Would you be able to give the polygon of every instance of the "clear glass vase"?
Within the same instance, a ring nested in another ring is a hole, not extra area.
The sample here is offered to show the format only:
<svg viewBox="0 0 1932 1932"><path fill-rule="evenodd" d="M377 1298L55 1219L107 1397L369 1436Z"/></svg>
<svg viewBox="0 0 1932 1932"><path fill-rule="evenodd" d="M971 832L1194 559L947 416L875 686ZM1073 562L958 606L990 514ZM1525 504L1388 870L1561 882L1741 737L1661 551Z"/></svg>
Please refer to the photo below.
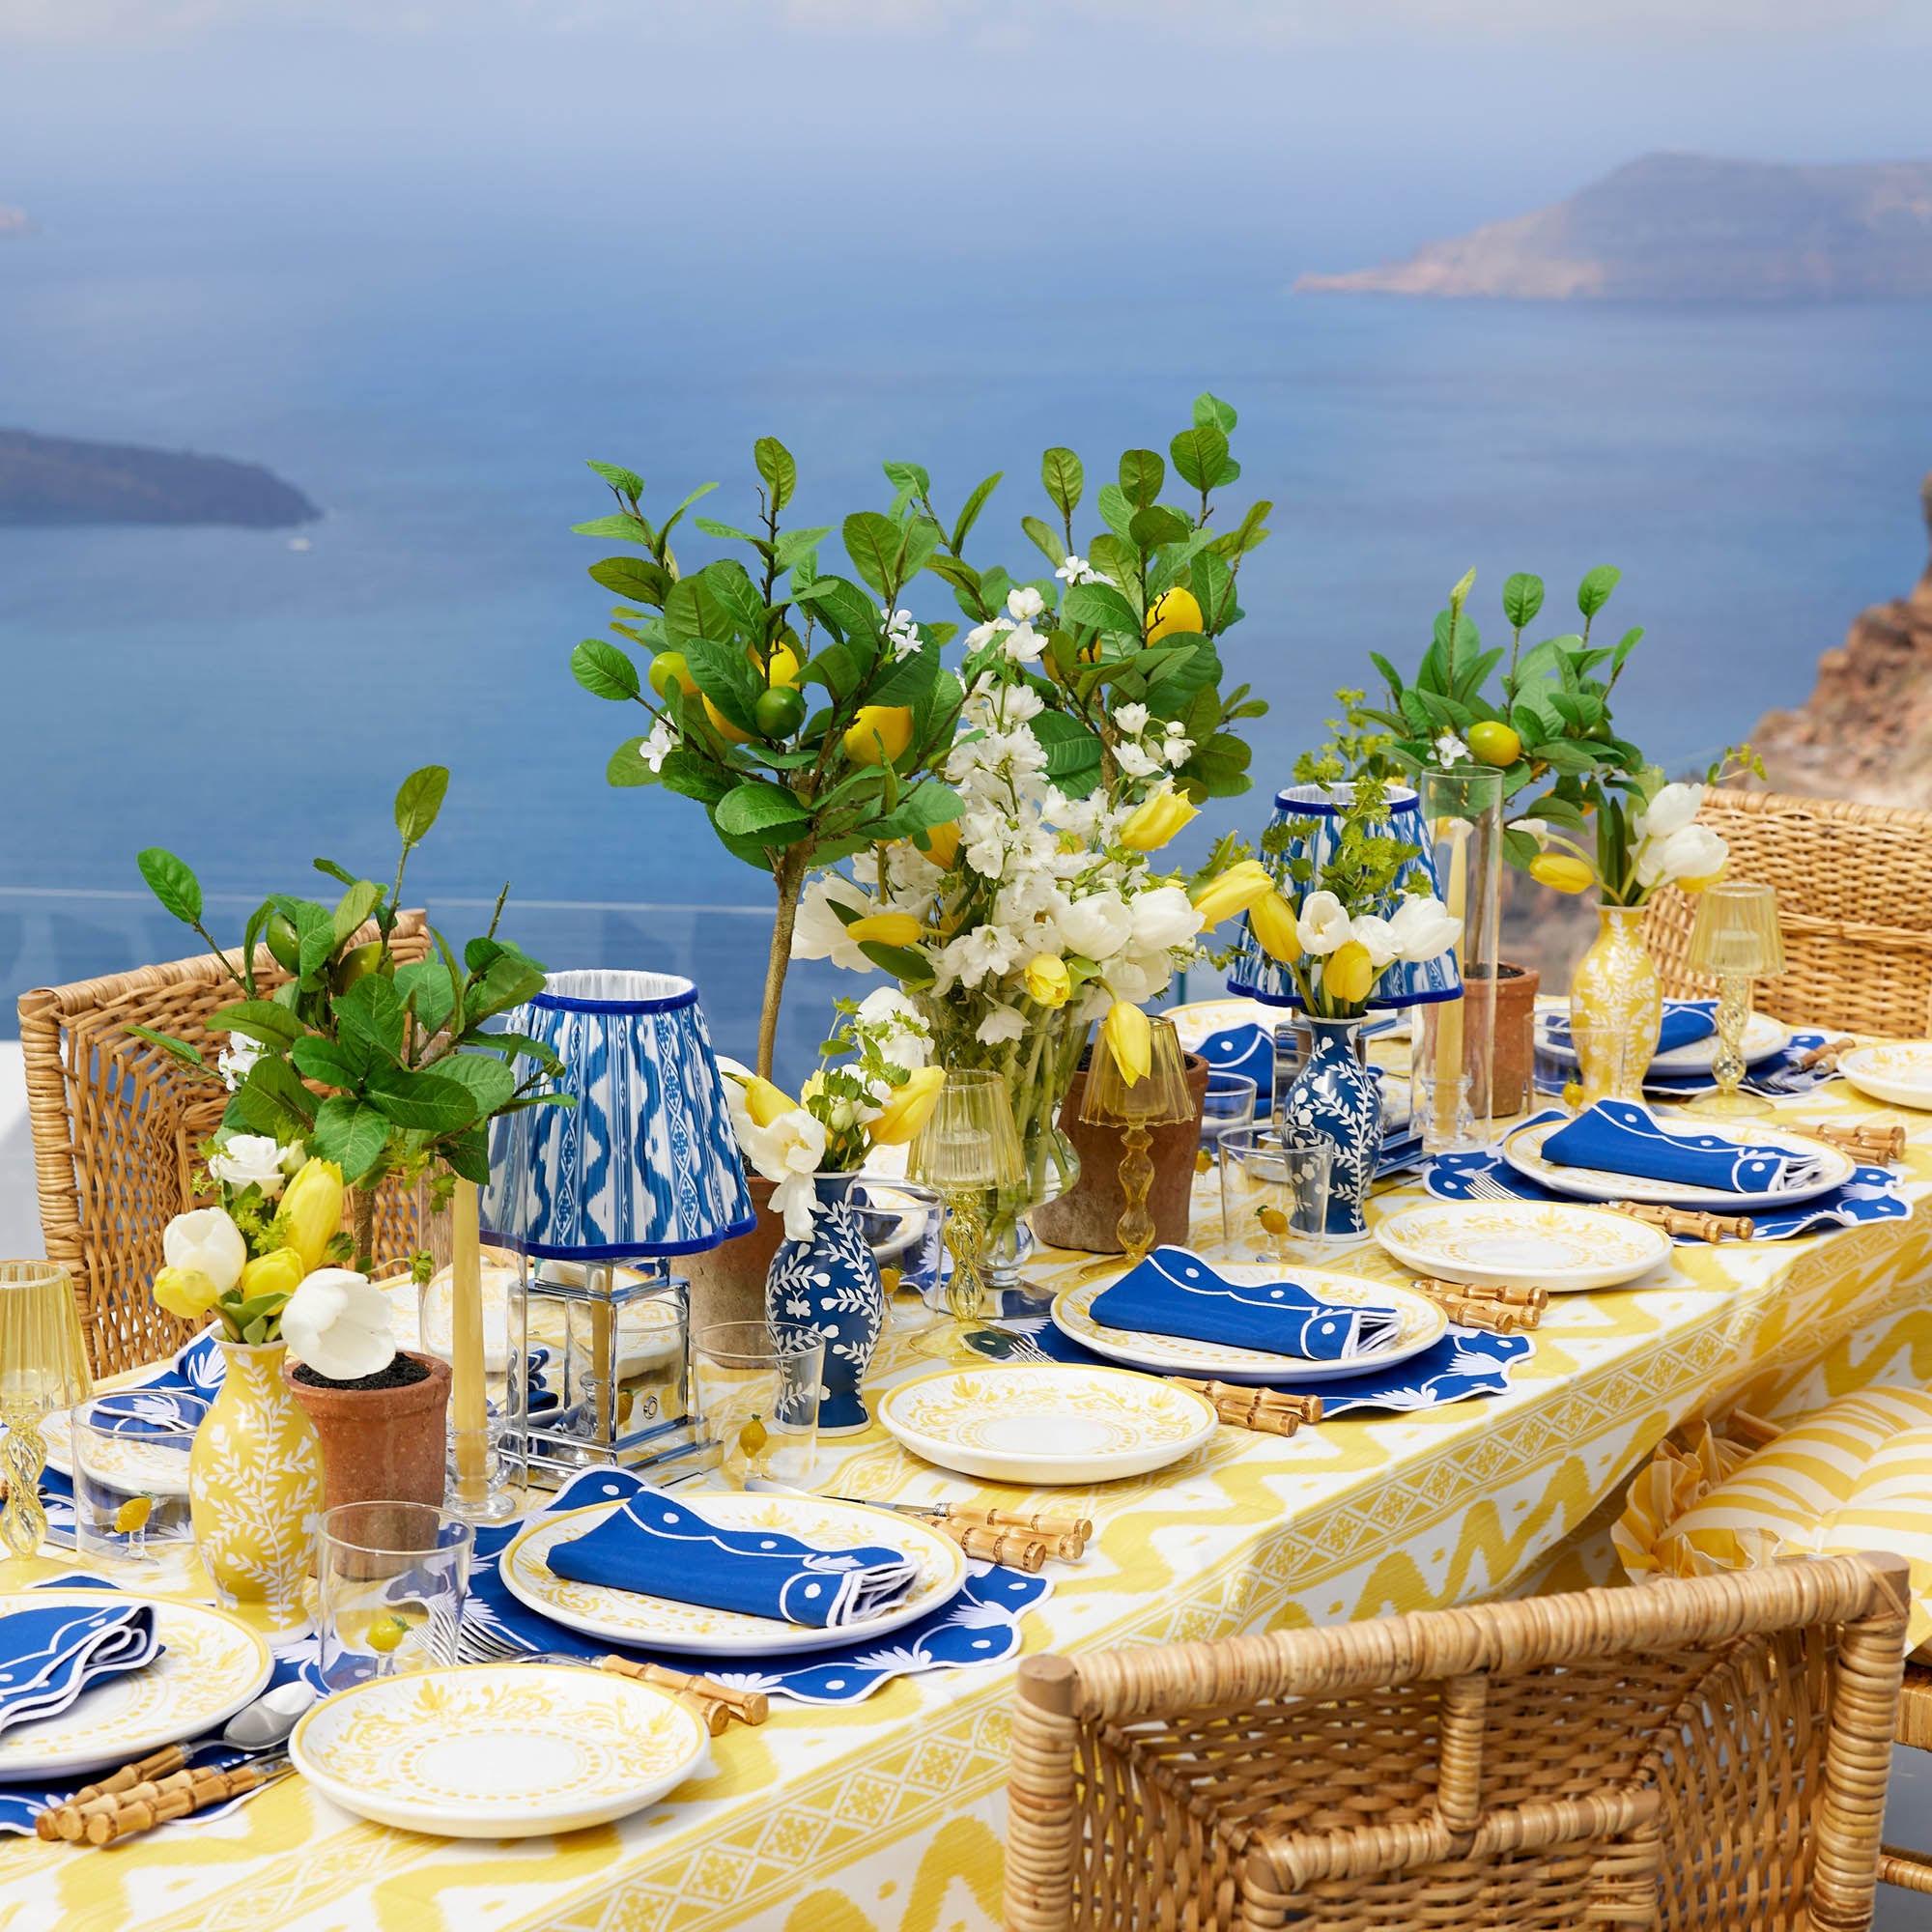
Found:
<svg viewBox="0 0 1932 1932"><path fill-rule="evenodd" d="M998 1190L988 1216L983 1272L993 1302L987 1313L1008 1312L1002 1304L1025 1293L1019 1271L1035 1241L1027 1218L1033 1209L1067 1191L1079 1178L1079 1156L1059 1124L1059 1114L1079 1064L1089 1026L1073 1018L1071 1006L1049 1009L1022 1000L1027 1026L1020 1038L986 1044L977 1035L989 1007L968 994L958 1001L926 996L919 1002L934 1035L934 1060L949 1070L988 1070L998 1073L1006 1084L1021 1147L1023 1175L1017 1185Z"/></svg>
<svg viewBox="0 0 1932 1932"><path fill-rule="evenodd" d="M1657 1048L1662 1017L1662 992L1660 975L1643 940L1641 908L1600 905L1600 933L1577 966L1571 987L1572 1036L1578 1062L1583 1105L1605 1098L1642 1101L1644 1077Z"/></svg>

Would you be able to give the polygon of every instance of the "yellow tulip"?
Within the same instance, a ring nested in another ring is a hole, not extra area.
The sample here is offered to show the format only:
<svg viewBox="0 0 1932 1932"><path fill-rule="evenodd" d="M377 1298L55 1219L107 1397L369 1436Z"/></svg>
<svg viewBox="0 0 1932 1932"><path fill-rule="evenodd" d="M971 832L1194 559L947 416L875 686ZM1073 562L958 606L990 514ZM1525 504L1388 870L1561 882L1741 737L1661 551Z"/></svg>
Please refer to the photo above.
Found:
<svg viewBox="0 0 1932 1932"><path fill-rule="evenodd" d="M243 1300L269 1293L292 1294L309 1271L304 1265L302 1256L292 1248L284 1247L247 1263L242 1271L239 1291Z"/></svg>
<svg viewBox="0 0 1932 1932"><path fill-rule="evenodd" d="M891 1094L879 1117L868 1124L868 1132L874 1145L895 1146L910 1143L924 1126L935 1108L946 1078L943 1066L929 1066L914 1071L904 1083Z"/></svg>
<svg viewBox="0 0 1932 1932"><path fill-rule="evenodd" d="M1168 788L1149 797L1125 820L1119 835L1122 843L1135 851L1151 852L1165 845L1199 814L1198 810L1180 793Z"/></svg>
<svg viewBox="0 0 1932 1932"><path fill-rule="evenodd" d="M914 718L909 706L863 705L842 739L845 754L852 763L864 766L876 766L888 760L895 763L911 744Z"/></svg>
<svg viewBox="0 0 1932 1932"><path fill-rule="evenodd" d="M1127 1085L1132 1087L1149 1074L1151 1061L1151 1028L1148 1016L1140 1008L1126 1001L1115 1000L1102 1023L1102 1037Z"/></svg>
<svg viewBox="0 0 1932 1932"><path fill-rule="evenodd" d="M1146 645L1152 646L1170 634L1193 634L1203 630L1203 612L1197 600L1188 588L1175 586L1159 596L1147 613Z"/></svg>
<svg viewBox="0 0 1932 1932"><path fill-rule="evenodd" d="M923 856L942 868L951 869L956 857L960 839L960 830L958 821L954 820L925 828Z"/></svg>
<svg viewBox="0 0 1932 1932"><path fill-rule="evenodd" d="M215 1283L200 1270L164 1266L156 1276L153 1286L153 1297L161 1308L185 1321L197 1321L207 1315L218 1297L219 1291Z"/></svg>
<svg viewBox="0 0 1932 1932"><path fill-rule="evenodd" d="M275 1220L282 1231L284 1246L294 1250L302 1263L304 1275L323 1265L328 1242L341 1229L344 1187L339 1164L311 1157L288 1184Z"/></svg>
<svg viewBox="0 0 1932 1932"><path fill-rule="evenodd" d="M1531 861L1527 869L1535 881L1568 895L1577 895L1588 890L1595 881L1594 869L1581 858L1555 852L1543 852Z"/></svg>
<svg viewBox="0 0 1932 1932"><path fill-rule="evenodd" d="M1323 963L1322 987L1334 1000L1352 1006L1365 1002L1378 977L1366 947L1352 939L1335 950Z"/></svg>
<svg viewBox="0 0 1932 1932"><path fill-rule="evenodd" d="M1192 901L1209 927L1237 913L1245 911L1273 890L1271 877L1259 861L1249 858L1213 876L1193 892Z"/></svg>
<svg viewBox="0 0 1932 1932"><path fill-rule="evenodd" d="M744 1083L747 1111L753 1123L761 1127L768 1126L785 1113L797 1111L800 1103L787 1095L771 1081L760 1076L754 1075Z"/></svg>
<svg viewBox="0 0 1932 1932"><path fill-rule="evenodd" d="M1023 976L1027 993L1038 1006L1056 1009L1066 1004L1071 992L1071 978L1064 960L1052 954L1039 953L1028 963Z"/></svg>
<svg viewBox="0 0 1932 1932"><path fill-rule="evenodd" d="M916 944L924 934L924 926L913 915L901 912L887 912L863 916L846 927L846 936L858 944L869 942L895 947L904 947Z"/></svg>
<svg viewBox="0 0 1932 1932"><path fill-rule="evenodd" d="M1250 928L1266 952L1275 959L1286 962L1298 956L1302 950L1294 912L1271 885L1266 893L1248 907Z"/></svg>

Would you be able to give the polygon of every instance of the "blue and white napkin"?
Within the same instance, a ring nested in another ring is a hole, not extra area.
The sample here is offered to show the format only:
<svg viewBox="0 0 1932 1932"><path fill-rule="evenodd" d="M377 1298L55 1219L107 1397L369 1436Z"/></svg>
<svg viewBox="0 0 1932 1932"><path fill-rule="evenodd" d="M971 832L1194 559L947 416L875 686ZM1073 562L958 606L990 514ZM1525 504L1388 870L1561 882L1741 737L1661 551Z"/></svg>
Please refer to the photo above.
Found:
<svg viewBox="0 0 1932 1932"><path fill-rule="evenodd" d="M27 1605L0 1615L0 1731L60 1715L92 1686L110 1677L145 1668L161 1653L152 1605L104 1604L99 1607L69 1605Z"/></svg>
<svg viewBox="0 0 1932 1932"><path fill-rule="evenodd" d="M643 1489L582 1537L552 1547L547 1558L551 1571L566 1579L803 1625L838 1629L861 1624L898 1607L917 1581L919 1564L903 1551L876 1545L842 1550L822 1549L775 1529L721 1529L682 1498Z"/></svg>
<svg viewBox="0 0 1932 1932"><path fill-rule="evenodd" d="M1716 1000L1690 1001L1665 1001L1657 1053L1663 1054L1712 1037L1716 1031ZM1539 1016L1540 1029L1548 1045L1575 1051L1569 1013L1555 1010Z"/></svg>
<svg viewBox="0 0 1932 1932"><path fill-rule="evenodd" d="M1291 1281L1247 1285L1227 1281L1199 1256L1185 1249L1162 1245L1095 1297L1090 1309L1094 1321L1112 1328L1171 1336L1329 1362L1372 1355L1391 1345L1401 1330L1401 1316L1391 1307L1342 1307Z"/></svg>
<svg viewBox="0 0 1932 1932"><path fill-rule="evenodd" d="M1275 1077L1276 1052L1272 1030L1252 1021L1215 1031L1205 1037L1193 1051L1208 1063L1211 1070L1246 1076L1257 1083L1257 1113L1264 1113L1271 1107Z"/></svg>
<svg viewBox="0 0 1932 1932"><path fill-rule="evenodd" d="M1825 1155L1798 1155L1774 1146L1747 1146L1713 1133L1670 1132L1646 1107L1634 1102L1606 1099L1596 1102L1542 1142L1541 1156L1549 1163L1747 1195L1768 1195L1788 1192L1818 1181L1831 1166Z"/></svg>

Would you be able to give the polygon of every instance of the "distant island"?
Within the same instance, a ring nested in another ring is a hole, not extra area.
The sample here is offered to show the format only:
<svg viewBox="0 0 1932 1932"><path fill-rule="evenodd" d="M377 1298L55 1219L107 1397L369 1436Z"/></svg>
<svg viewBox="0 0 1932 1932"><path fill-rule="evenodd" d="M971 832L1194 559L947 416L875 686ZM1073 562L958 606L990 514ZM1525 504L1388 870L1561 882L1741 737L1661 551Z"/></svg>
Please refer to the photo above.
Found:
<svg viewBox="0 0 1932 1932"><path fill-rule="evenodd" d="M31 225L25 210L15 206L0 204L0 237L25 235L29 230Z"/></svg>
<svg viewBox="0 0 1932 1932"><path fill-rule="evenodd" d="M1932 298L1932 161L1800 166L1656 153L1631 162L1575 195L1532 213L1484 226L1464 236L1428 243L1406 261L1347 273L1303 275L1293 285L1297 292L1565 299L1785 301Z"/></svg>
<svg viewBox="0 0 1932 1932"><path fill-rule="evenodd" d="M0 430L0 526L122 524L235 526L273 529L314 521L322 514L301 493L259 466L213 457L33 435L22 431Z"/></svg>

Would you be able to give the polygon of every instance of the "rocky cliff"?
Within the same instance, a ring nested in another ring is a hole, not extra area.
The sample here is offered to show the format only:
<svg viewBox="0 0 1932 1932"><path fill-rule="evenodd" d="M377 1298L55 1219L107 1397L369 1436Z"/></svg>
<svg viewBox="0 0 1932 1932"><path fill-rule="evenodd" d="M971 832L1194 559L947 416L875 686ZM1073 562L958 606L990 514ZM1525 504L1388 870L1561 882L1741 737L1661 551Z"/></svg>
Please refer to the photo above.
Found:
<svg viewBox="0 0 1932 1932"><path fill-rule="evenodd" d="M1852 623L1844 644L1822 655L1815 690L1803 708L1767 714L1751 740L1764 754L1772 784L1779 790L1857 799L1872 803L1932 808L1932 561L1908 596L1868 608ZM1928 475L1919 493L1929 530L1932 534L1932 475Z"/></svg>
<svg viewBox="0 0 1932 1932"><path fill-rule="evenodd" d="M1932 297L1932 161L1797 166L1659 153L1633 161L1577 194L1545 209L1424 246L1406 261L1342 274L1305 274L1293 285L1296 291L1560 299L1737 300L1763 301Z"/></svg>
<svg viewBox="0 0 1932 1932"><path fill-rule="evenodd" d="M113 524L227 525L269 528L289 526L317 519L321 513L302 494L263 468L220 458L39 436L0 429L0 526Z"/></svg>

